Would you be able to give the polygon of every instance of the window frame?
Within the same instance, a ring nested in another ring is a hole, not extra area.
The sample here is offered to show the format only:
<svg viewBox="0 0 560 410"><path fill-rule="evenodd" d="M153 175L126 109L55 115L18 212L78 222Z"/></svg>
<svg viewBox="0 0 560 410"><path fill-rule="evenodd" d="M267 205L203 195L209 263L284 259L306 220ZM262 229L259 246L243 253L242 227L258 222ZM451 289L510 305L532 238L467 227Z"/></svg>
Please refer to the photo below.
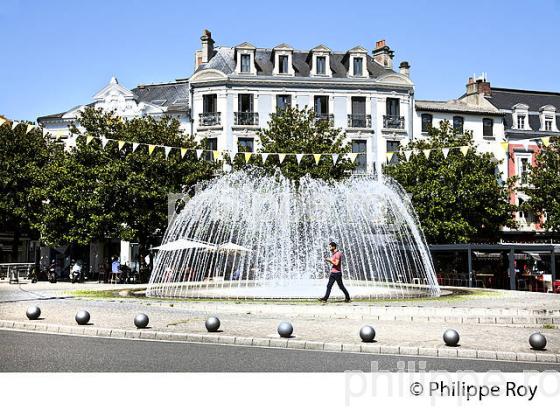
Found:
<svg viewBox="0 0 560 410"><path fill-rule="evenodd" d="M289 56L285 54L280 54L282 55L278 55L278 73L281 74L289 74ZM285 66L284 68L283 61L285 61Z"/></svg>
<svg viewBox="0 0 560 410"><path fill-rule="evenodd" d="M428 133L433 126L433 115L428 113L425 113L421 114L421 132L424 133ZM426 118L429 118L429 124L423 120ZM425 126L426 124L426 128Z"/></svg>
<svg viewBox="0 0 560 410"><path fill-rule="evenodd" d="M251 54L249 53L241 53L240 56L240 73L245 73L243 74L250 73L251 73ZM244 70L244 60L248 60L247 63L246 70Z"/></svg>
<svg viewBox="0 0 560 410"><path fill-rule="evenodd" d="M486 117L482 119L483 133L483 137L494 137L493 127L494 125L494 121L492 118L488 118ZM487 132L488 128L490 129L490 133ZM487 125L488 122L491 125Z"/></svg>
<svg viewBox="0 0 560 410"><path fill-rule="evenodd" d="M364 76L364 61L363 57L354 57L353 60L353 75L356 76ZM360 69L359 74L356 70L358 60L360 62L360 66L359 64Z"/></svg>
<svg viewBox="0 0 560 410"><path fill-rule="evenodd" d="M316 66L315 73L318 75L326 75L327 71L326 68L327 61L327 57L325 56L316 56L315 58ZM319 70L320 66L319 61L320 59L322 62L322 71Z"/></svg>
<svg viewBox="0 0 560 410"><path fill-rule="evenodd" d="M453 129L458 133L463 134L464 132L464 117L462 116L453 116L452 120L453 122ZM460 120L460 127L456 126L456 121L457 121Z"/></svg>

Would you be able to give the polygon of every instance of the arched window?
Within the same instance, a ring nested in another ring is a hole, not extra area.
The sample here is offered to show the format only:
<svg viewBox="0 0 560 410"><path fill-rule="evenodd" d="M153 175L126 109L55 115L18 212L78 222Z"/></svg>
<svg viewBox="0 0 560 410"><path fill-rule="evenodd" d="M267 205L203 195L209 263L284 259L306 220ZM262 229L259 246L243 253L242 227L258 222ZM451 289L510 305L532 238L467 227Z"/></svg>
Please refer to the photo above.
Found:
<svg viewBox="0 0 560 410"><path fill-rule="evenodd" d="M432 126L433 116L430 114L422 114L421 117L421 123L422 121L421 128L421 132L425 133L429 132L429 131Z"/></svg>

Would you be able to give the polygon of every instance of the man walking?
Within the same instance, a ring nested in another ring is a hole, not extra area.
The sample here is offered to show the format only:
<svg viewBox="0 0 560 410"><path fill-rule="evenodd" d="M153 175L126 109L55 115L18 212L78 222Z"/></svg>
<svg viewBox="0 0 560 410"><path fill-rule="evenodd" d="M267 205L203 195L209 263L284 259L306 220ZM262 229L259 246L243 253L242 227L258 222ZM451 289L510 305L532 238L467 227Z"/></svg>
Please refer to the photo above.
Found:
<svg viewBox="0 0 560 410"><path fill-rule="evenodd" d="M330 242L329 245L331 253L331 258L324 259L331 265L332 265L326 292L324 297L319 299L321 301L326 302L330 296L331 290L335 281L336 281L338 286L345 295L345 302L351 302L350 296L348 292L343 283L342 276L342 252L337 249L337 244L334 242Z"/></svg>

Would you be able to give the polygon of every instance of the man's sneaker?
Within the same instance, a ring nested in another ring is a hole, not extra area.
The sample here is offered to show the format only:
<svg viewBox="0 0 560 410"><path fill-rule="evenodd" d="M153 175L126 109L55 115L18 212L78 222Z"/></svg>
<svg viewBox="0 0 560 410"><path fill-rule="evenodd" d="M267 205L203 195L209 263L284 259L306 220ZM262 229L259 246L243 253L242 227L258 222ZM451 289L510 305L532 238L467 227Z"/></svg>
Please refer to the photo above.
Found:
<svg viewBox="0 0 560 410"><path fill-rule="evenodd" d="M351 301L351 299L345 299L344 303L345 302L346 303L350 303Z"/></svg>
<svg viewBox="0 0 560 410"><path fill-rule="evenodd" d="M327 299L323 298L319 298L318 301L326 303L327 301Z"/></svg>

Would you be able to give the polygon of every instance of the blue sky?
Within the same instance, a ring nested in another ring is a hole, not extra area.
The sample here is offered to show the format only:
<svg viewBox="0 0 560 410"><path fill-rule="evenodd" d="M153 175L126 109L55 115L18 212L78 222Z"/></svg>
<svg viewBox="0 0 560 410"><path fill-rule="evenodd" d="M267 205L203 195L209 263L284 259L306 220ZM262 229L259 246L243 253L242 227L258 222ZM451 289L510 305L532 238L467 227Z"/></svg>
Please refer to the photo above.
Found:
<svg viewBox="0 0 560 410"><path fill-rule="evenodd" d="M194 52L200 45L200 35L204 28L210 29L217 45L233 46L247 40L258 47L272 47L285 41L298 49L308 49L321 43L336 51L347 50L358 44L372 50L376 40L384 39L395 52L396 67L401 60L410 61L412 78L416 85L416 97L423 99L449 99L462 95L468 75L486 72L492 85L503 87L560 91L560 55L558 45L560 30L560 0L524 1L397 1L252 1L182 1L178 0L136 1L2 0L0 7L0 113L10 118L35 120L37 116L64 111L76 105L85 103L115 75L124 86L131 88L138 84L167 81L190 76L193 69Z"/></svg>

